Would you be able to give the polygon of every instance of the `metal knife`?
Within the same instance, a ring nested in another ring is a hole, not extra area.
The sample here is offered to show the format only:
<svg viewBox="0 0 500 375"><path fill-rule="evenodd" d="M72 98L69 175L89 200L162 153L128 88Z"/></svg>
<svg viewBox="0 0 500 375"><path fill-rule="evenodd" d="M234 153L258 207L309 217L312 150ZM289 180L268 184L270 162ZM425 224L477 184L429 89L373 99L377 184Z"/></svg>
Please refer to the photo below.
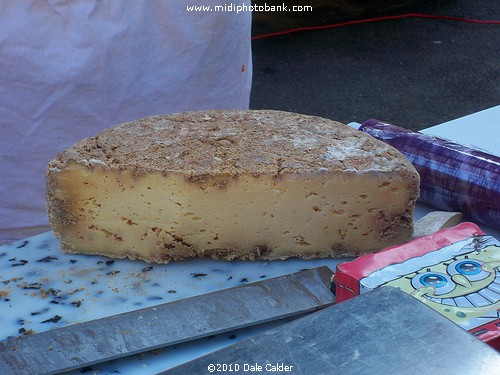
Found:
<svg viewBox="0 0 500 375"><path fill-rule="evenodd" d="M346 301L300 318L160 373L166 375L202 374L217 373L250 374L333 375L337 374L348 375L398 374L412 375L431 374L451 375L465 374L498 375L500 367L500 356L498 352L440 314L409 295L393 287L378 288Z"/></svg>
<svg viewBox="0 0 500 375"><path fill-rule="evenodd" d="M333 273L327 266L312 269L185 299L47 331L27 336L17 337L0 343L0 366L3 375L16 374L52 374L77 369L94 364L238 329L285 318L306 314L335 304L335 298L331 290L331 281Z"/></svg>

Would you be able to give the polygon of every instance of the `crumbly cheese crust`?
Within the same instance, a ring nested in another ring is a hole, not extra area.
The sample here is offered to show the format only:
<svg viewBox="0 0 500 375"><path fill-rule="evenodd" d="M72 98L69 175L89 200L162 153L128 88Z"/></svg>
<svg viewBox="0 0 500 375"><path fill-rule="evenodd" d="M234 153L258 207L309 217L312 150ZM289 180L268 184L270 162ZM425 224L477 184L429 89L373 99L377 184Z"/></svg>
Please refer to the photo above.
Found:
<svg viewBox="0 0 500 375"><path fill-rule="evenodd" d="M84 162L91 166L104 165L117 170L133 169L138 173L156 171L182 173L191 178L209 175L271 174L277 176L284 173L312 173L334 171L373 171L409 174L413 179L414 169L406 157L390 146L366 134L338 122L318 117L279 111L262 110L258 111L223 111L191 112L154 116L122 124L105 130L96 136L84 139L61 153L49 164L49 168L62 168L70 161Z"/></svg>

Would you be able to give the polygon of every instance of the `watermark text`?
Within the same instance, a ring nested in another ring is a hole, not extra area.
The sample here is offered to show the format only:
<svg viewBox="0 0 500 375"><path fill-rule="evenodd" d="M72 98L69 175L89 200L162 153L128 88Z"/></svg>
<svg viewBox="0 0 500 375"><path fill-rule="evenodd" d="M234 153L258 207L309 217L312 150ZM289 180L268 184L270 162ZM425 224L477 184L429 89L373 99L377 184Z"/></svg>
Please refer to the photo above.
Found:
<svg viewBox="0 0 500 375"><path fill-rule="evenodd" d="M187 5L185 9L189 12L233 12L237 13L246 12L312 12L314 7L307 5L288 5L284 3L280 5L257 4L248 5L242 4L228 3L223 5L216 5L212 6L208 5Z"/></svg>

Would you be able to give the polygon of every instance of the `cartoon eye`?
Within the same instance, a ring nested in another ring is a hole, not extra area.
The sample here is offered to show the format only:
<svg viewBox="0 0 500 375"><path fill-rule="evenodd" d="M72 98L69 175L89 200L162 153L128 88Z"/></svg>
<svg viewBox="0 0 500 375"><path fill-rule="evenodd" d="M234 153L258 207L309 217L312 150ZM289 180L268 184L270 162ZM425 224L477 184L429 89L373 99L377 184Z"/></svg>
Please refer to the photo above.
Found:
<svg viewBox="0 0 500 375"><path fill-rule="evenodd" d="M445 294L450 292L454 289L456 285L449 276L441 273L433 272L427 272L422 274L418 274L412 278L411 282L413 287L416 289L423 287L433 287L435 290L434 294L437 295Z"/></svg>
<svg viewBox="0 0 500 375"><path fill-rule="evenodd" d="M447 271L451 276L459 274L464 276L471 281L478 281L484 279L490 275L490 272L486 271L482 269L483 262L478 260L468 259L461 259L455 261L448 265Z"/></svg>

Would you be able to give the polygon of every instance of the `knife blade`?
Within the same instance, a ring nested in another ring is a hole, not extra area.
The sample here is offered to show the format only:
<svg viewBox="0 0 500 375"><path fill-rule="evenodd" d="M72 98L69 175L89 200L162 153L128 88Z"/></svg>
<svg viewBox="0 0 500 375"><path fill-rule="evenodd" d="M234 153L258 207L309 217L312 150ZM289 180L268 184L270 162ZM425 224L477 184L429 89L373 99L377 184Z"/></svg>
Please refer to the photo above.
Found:
<svg viewBox="0 0 500 375"><path fill-rule="evenodd" d="M334 273L327 267L323 266L211 293L76 324L26 336L17 337L0 343L0 366L3 375L14 374L52 374L75 369L152 350L250 326L309 313L329 306L335 303L335 298L331 290L331 280Z"/></svg>
<svg viewBox="0 0 500 375"><path fill-rule="evenodd" d="M468 374L497 375L500 368L500 358L498 352L434 310L407 294L394 287L380 287L349 300L297 319L157 374L162 375L173 375L218 373L271 374L303 374L326 375L336 374L349 375L395 374L416 375L437 373L442 374Z"/></svg>

